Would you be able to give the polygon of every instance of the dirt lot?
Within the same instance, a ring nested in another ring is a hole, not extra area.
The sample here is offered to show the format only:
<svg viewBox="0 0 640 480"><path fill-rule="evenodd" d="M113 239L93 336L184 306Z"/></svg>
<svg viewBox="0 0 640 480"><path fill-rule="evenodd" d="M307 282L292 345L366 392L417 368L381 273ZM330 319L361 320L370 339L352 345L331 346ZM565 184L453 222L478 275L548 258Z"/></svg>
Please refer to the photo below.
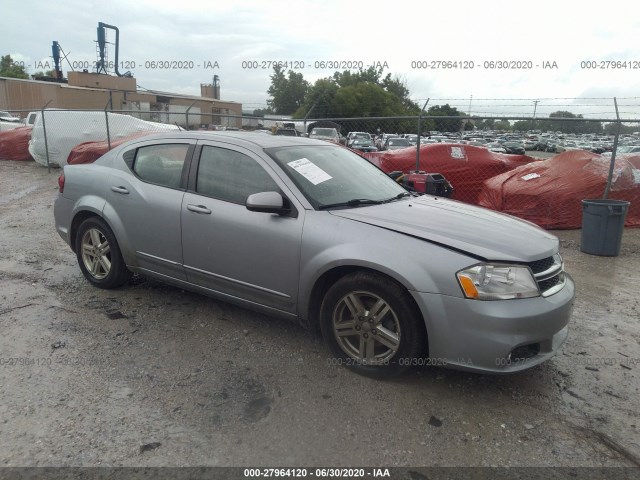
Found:
<svg viewBox="0 0 640 480"><path fill-rule="evenodd" d="M364 378L329 363L330 357L322 342L294 324L256 314L208 298L135 277L128 287L110 292L93 288L83 279L73 254L54 231L52 206L57 193L57 174L31 163L0 162L0 466L184 466L188 465L339 466L640 466L640 298L640 230L625 230L622 254L616 258L593 257L579 252L580 231L559 231L567 270L575 277L578 293L569 339L558 356L541 366L512 376L475 375L436 368L415 369L397 380L382 382Z"/></svg>

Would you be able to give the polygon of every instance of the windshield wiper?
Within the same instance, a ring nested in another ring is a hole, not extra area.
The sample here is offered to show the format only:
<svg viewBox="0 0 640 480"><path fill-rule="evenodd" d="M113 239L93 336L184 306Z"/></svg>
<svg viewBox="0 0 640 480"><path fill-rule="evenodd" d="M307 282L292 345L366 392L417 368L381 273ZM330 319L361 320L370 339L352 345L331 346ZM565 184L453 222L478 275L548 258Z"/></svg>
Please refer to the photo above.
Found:
<svg viewBox="0 0 640 480"><path fill-rule="evenodd" d="M414 196L409 192L402 192L395 196L385 200L380 201L380 203L388 203L397 200L401 199L407 196Z"/></svg>
<svg viewBox="0 0 640 480"><path fill-rule="evenodd" d="M378 200L364 199L352 199L345 202L340 202L331 204L321 205L317 209L322 210L337 207L354 207L362 205L371 205L383 203L383 202Z"/></svg>

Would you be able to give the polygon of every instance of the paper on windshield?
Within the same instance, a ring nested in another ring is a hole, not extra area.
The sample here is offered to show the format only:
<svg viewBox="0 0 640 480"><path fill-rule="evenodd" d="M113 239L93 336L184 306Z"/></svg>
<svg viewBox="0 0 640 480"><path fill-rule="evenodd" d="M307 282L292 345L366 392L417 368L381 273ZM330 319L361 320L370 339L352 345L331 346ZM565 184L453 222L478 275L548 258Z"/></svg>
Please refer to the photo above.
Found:
<svg viewBox="0 0 640 480"><path fill-rule="evenodd" d="M527 181L532 179L539 178L542 176L537 173L531 173L520 177L524 180Z"/></svg>
<svg viewBox="0 0 640 480"><path fill-rule="evenodd" d="M450 148L450 154L453 159L465 159L466 161L466 156L463 148L455 146Z"/></svg>
<svg viewBox="0 0 640 480"><path fill-rule="evenodd" d="M306 158L302 158L291 162L287 164L314 185L317 185L333 178L330 175Z"/></svg>

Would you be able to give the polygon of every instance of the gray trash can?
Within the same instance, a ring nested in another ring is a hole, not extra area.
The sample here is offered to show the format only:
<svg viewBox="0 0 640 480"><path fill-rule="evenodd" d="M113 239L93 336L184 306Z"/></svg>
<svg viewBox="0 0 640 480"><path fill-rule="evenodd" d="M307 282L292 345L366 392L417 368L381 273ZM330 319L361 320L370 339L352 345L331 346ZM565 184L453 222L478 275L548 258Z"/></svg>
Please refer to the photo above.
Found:
<svg viewBox="0 0 640 480"><path fill-rule="evenodd" d="M590 199L582 201L583 213L581 239L581 251L589 254L603 256L615 256L619 255L626 216L630 202L621 200Z"/></svg>

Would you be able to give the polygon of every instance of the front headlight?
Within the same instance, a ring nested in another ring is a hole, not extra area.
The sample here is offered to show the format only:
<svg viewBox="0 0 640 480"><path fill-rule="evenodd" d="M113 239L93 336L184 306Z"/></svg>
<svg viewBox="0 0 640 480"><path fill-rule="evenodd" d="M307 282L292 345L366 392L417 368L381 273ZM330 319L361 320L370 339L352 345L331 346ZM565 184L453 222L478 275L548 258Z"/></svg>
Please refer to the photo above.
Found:
<svg viewBox="0 0 640 480"><path fill-rule="evenodd" d="M536 297L540 295L538 286L529 268L525 266L493 264L481 264L463 270L457 273L458 282L467 298L479 300L499 300Z"/></svg>

